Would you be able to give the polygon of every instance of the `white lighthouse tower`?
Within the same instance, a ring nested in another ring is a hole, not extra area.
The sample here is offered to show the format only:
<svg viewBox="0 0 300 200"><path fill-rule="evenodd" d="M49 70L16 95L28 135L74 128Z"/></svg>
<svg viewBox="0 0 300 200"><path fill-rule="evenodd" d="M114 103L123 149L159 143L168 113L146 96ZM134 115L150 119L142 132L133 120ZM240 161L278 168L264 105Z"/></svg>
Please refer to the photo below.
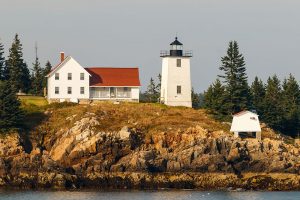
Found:
<svg viewBox="0 0 300 200"><path fill-rule="evenodd" d="M190 65L190 58L192 57L192 53L187 51L188 52L183 52L183 44L178 41L176 36L174 43L173 41L170 45L170 51L161 51L162 63L161 91L160 102L170 106L179 106L192 107L191 92L191 88Z"/></svg>

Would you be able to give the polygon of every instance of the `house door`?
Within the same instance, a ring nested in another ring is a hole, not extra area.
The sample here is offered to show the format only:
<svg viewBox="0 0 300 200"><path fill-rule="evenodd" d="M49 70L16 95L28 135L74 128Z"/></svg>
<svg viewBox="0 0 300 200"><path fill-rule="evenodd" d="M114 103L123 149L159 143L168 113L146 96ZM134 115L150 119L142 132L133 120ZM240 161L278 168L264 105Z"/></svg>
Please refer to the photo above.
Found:
<svg viewBox="0 0 300 200"><path fill-rule="evenodd" d="M115 98L116 96L116 88L112 87L110 89L110 98Z"/></svg>

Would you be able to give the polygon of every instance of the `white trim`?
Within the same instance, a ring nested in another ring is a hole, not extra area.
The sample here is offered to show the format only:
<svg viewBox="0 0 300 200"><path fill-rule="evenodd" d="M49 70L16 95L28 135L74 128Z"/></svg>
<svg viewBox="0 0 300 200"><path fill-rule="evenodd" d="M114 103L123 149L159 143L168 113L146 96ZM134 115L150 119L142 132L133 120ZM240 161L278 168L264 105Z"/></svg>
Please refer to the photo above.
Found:
<svg viewBox="0 0 300 200"><path fill-rule="evenodd" d="M91 87L133 87L138 88L142 86L88 86Z"/></svg>
<svg viewBox="0 0 300 200"><path fill-rule="evenodd" d="M55 72L68 62L68 61L72 59L78 63L89 75L90 76L92 75L83 67L73 58L70 56L68 56L57 66L47 75L44 77L49 77Z"/></svg>

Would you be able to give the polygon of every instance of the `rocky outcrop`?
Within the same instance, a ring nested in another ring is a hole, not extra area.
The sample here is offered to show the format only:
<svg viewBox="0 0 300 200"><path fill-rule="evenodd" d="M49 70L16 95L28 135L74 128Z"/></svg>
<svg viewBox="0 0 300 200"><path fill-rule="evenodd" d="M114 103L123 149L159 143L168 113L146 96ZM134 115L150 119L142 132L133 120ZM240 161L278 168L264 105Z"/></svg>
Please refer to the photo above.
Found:
<svg viewBox="0 0 300 200"><path fill-rule="evenodd" d="M73 127L66 129L62 128L53 134L49 134L41 146L36 146L29 154L24 151L22 139L16 134L8 135L0 138L0 186L30 188L75 188L86 187L119 188L190 188L207 189L234 188L280 190L300 189L300 179L298 175L300 171L300 156L299 147L283 142L285 141L265 138L261 141L254 139L236 139L224 131L210 131L198 125L182 130L170 130L149 134L138 128L125 126L118 131L102 131L97 128L101 123L101 118L92 113L86 113L81 119L75 120L76 116L71 116L66 119L72 121Z"/></svg>

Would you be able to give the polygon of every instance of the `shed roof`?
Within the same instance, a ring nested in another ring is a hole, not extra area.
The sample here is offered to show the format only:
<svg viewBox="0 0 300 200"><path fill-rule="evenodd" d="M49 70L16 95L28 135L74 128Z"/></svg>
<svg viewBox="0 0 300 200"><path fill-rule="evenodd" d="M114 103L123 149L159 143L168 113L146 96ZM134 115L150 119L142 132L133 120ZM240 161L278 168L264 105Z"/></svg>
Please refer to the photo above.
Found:
<svg viewBox="0 0 300 200"><path fill-rule="evenodd" d="M261 129L259 119L257 114L249 111L243 111L234 115L233 118L231 127L230 131L233 132L261 132Z"/></svg>

